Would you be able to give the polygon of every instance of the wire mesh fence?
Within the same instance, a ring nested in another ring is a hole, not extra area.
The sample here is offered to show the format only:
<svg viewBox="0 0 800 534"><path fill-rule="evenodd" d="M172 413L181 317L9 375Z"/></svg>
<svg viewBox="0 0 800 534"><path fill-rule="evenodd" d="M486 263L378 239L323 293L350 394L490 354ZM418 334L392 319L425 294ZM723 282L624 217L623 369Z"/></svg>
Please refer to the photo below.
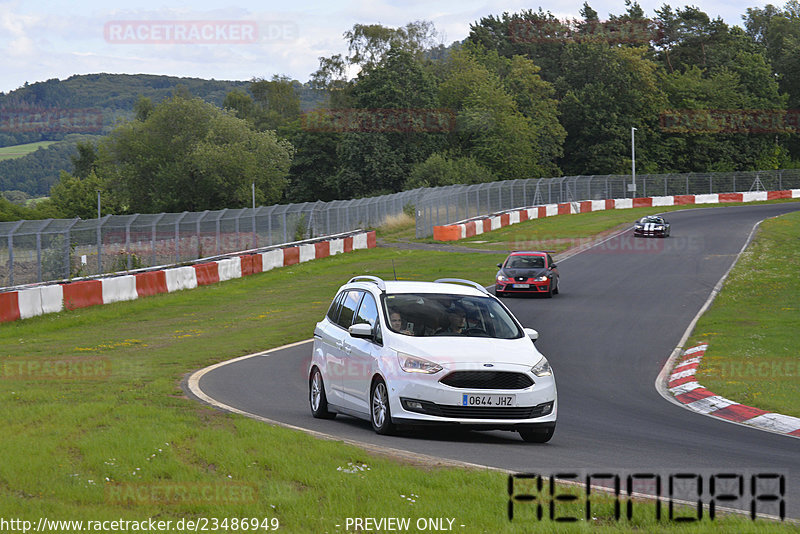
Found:
<svg viewBox="0 0 800 534"><path fill-rule="evenodd" d="M420 189L383 196L343 201L307 203L198 212L120 215L108 215L99 219L55 219L28 221L0 222L0 288L20 285L186 262L202 258L275 245L382 225L387 217L399 215L409 205L414 206Z"/></svg>
<svg viewBox="0 0 800 534"><path fill-rule="evenodd" d="M616 198L685 195L737 192L781 190L800 187L800 169L785 170L715 173L647 174L636 176L635 191L630 188L633 184L632 175L601 175L512 180L472 185L456 185L420 190L416 202L416 238L433 236L433 227L448 224L483 215L526 206Z"/></svg>
<svg viewBox="0 0 800 534"><path fill-rule="evenodd" d="M527 206L597 199L765 190L800 188L800 169L774 171L636 175L636 193L629 191L631 175L580 176L502 181L482 184L424 188L370 198L198 212L122 215L108 215L99 219L58 219L0 222L0 288L186 262L202 258L382 225L390 217L415 212L417 238L433 235L433 227L500 211Z"/></svg>

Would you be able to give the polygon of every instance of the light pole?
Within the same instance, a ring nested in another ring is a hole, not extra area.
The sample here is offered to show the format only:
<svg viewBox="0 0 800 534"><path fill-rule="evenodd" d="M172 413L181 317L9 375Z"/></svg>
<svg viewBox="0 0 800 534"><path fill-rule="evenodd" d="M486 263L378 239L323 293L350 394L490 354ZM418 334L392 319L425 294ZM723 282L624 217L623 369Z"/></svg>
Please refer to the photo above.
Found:
<svg viewBox="0 0 800 534"><path fill-rule="evenodd" d="M636 191L636 171L635 148L635 131L638 129L632 126L631 131L631 142L632 164L632 186L631 184L632 197L635 197Z"/></svg>

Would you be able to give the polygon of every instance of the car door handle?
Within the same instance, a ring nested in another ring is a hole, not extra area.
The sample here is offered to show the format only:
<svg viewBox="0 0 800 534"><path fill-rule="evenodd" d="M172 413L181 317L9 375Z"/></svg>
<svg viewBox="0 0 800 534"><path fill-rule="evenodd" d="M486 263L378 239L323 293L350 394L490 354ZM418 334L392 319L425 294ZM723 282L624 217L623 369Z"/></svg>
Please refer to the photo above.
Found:
<svg viewBox="0 0 800 534"><path fill-rule="evenodd" d="M341 340L337 340L339 341L336 341L335 345L338 349L342 349L344 345L344 342Z"/></svg>
<svg viewBox="0 0 800 534"><path fill-rule="evenodd" d="M350 354L352 350L352 345L346 344L344 344L343 349L346 354Z"/></svg>

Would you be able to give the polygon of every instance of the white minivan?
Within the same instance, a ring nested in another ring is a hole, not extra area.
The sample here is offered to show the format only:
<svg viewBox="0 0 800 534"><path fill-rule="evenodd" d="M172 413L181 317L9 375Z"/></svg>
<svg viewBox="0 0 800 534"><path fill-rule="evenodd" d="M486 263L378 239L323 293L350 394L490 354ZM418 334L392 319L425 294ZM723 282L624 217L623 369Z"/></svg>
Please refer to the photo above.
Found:
<svg viewBox="0 0 800 534"><path fill-rule="evenodd" d="M557 413L557 394L554 376L548 361L535 347L536 331L522 326L506 307L481 285L467 280L443 279L432 282L386 281L373 276L357 276L339 289L326 315L315 327L312 359L309 368L309 398L312 415L318 418L332 418L339 413L370 420L375 431L380 434L390 434L400 425L459 425L480 430L499 429L517 431L524 441L543 443L550 440L554 433Z"/></svg>

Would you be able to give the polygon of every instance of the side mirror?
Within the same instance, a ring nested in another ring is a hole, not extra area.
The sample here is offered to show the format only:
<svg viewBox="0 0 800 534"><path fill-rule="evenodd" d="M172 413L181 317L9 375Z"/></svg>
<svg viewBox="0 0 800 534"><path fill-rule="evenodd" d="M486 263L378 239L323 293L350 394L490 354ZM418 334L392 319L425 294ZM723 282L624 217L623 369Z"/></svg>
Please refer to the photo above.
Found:
<svg viewBox="0 0 800 534"><path fill-rule="evenodd" d="M353 337L358 338L373 339L373 330L372 326L366 323L360 323L358 324L351 325L348 329L349 334Z"/></svg>
<svg viewBox="0 0 800 534"><path fill-rule="evenodd" d="M551 269L555 268L558 266L554 263L553 262L550 266Z"/></svg>
<svg viewBox="0 0 800 534"><path fill-rule="evenodd" d="M539 335L538 331L535 330L530 328L525 328L523 329L525 333L534 343L538 339Z"/></svg>
<svg viewBox="0 0 800 534"><path fill-rule="evenodd" d="M498 268L502 268L502 263L498 263L497 266Z"/></svg>

